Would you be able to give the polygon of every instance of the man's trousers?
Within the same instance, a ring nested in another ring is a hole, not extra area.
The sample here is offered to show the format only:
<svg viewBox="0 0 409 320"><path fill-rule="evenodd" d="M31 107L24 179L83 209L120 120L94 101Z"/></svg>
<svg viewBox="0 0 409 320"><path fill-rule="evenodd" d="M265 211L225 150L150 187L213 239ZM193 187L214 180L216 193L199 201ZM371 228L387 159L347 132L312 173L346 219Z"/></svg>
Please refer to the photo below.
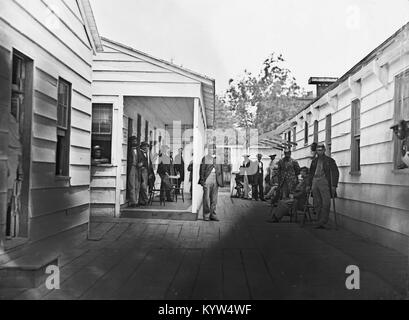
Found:
<svg viewBox="0 0 409 320"><path fill-rule="evenodd" d="M329 220L329 216L331 204L331 195L330 188L328 182L324 177L319 179L313 179L312 189L314 206L315 210L318 215L318 220L317 224L320 226L323 226L327 224Z"/></svg>
<svg viewBox="0 0 409 320"><path fill-rule="evenodd" d="M206 218L210 216L216 216L216 210L218 198L218 186L216 177L216 173L211 173L207 179L204 185L203 190L204 194L203 195L203 210L204 218Z"/></svg>

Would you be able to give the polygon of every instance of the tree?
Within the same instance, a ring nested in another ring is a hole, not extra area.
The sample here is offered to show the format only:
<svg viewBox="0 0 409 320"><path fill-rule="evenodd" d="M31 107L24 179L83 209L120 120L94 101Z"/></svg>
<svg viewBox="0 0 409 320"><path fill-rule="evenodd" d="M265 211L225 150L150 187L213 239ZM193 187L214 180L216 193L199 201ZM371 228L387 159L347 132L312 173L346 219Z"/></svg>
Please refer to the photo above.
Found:
<svg viewBox="0 0 409 320"><path fill-rule="evenodd" d="M229 88L221 99L226 108L232 112L238 126L248 128L257 128L261 134L273 130L284 121L299 111L306 103L306 93L296 82L289 69L283 67L284 59L282 55L277 56L274 52L269 58L265 60L258 75L254 75L246 70L241 78L237 80L231 79Z"/></svg>

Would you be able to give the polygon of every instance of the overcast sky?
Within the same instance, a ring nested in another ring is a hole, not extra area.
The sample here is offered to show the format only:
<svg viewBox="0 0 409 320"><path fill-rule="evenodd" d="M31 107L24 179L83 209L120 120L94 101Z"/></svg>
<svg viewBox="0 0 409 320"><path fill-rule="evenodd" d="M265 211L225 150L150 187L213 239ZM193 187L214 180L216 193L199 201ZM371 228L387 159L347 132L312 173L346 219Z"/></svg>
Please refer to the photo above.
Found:
<svg viewBox="0 0 409 320"><path fill-rule="evenodd" d="M339 77L371 51L409 21L409 0L240 0L91 0L99 31L102 36L118 41L159 58L165 59L216 79L217 92L220 93L228 87L228 80L239 76L246 69L252 72L258 72L263 61L273 52L282 53L299 84L309 90L313 90L307 83L309 76L332 76Z"/></svg>

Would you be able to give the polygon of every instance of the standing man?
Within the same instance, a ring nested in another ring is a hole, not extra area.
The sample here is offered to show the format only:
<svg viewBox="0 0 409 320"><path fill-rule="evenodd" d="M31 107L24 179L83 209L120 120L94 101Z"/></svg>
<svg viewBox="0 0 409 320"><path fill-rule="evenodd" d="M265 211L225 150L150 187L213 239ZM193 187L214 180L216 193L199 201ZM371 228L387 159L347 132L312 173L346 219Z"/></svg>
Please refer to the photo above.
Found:
<svg viewBox="0 0 409 320"><path fill-rule="evenodd" d="M177 175L179 172L180 177L178 180L177 186L178 190L177 189L177 194L179 194L179 192L182 182L184 182L185 178L185 165L183 157L183 148L180 148L178 153L175 158L175 170Z"/></svg>
<svg viewBox="0 0 409 320"><path fill-rule="evenodd" d="M284 152L284 158L280 159L278 163L278 168L279 190L281 198L288 198L290 194L294 191L298 183L298 177L300 173L300 167L297 161L291 158L291 150L287 148Z"/></svg>
<svg viewBox="0 0 409 320"><path fill-rule="evenodd" d="M137 137L133 136L130 141L132 148L130 158L130 169L128 181L129 194L130 198L130 207L138 207L139 203L141 187L142 177L142 170L143 164L142 159L143 155L138 145L138 141Z"/></svg>
<svg viewBox="0 0 409 320"><path fill-rule="evenodd" d="M173 200L171 196L171 187L172 187L169 176L171 175L171 162L170 158L168 154L169 147L165 146L163 146L160 153L161 155L159 162L158 168L157 172L161 179L160 197L160 201L164 203L165 201L165 195L166 197L166 201L169 202L173 202Z"/></svg>
<svg viewBox="0 0 409 320"><path fill-rule="evenodd" d="M140 162L142 165L140 168L141 181L140 194L141 199L140 204L144 206L148 203L148 188L153 187L154 181L154 174L152 162L150 152L150 144L146 142L142 142L140 148Z"/></svg>
<svg viewBox="0 0 409 320"><path fill-rule="evenodd" d="M203 158L200 167L200 177L199 184L202 185L204 193L203 206L203 217L205 221L219 221L216 211L218 196L218 188L223 186L223 178L222 165L218 163L216 156L216 149L215 145L209 145L207 155Z"/></svg>
<svg viewBox="0 0 409 320"><path fill-rule="evenodd" d="M324 145L317 145L317 157L314 158L312 162L310 172L312 180L310 183L310 188L312 185L312 190L315 210L318 215L318 221L316 227L318 229L324 229L329 220L329 215L331 204L331 199L336 196L336 191L339 180L339 172L338 167L334 159L325 155L326 149Z"/></svg>
<svg viewBox="0 0 409 320"><path fill-rule="evenodd" d="M257 171L253 179L253 199L257 201L258 201L259 197L261 201L265 201L264 196L264 188L263 184L264 180L264 165L262 161L263 154L258 154L257 157L257 163L256 161L257 167Z"/></svg>
<svg viewBox="0 0 409 320"><path fill-rule="evenodd" d="M245 154L244 156L243 154L244 160L242 165L242 169L243 181L244 189L243 191L244 199L251 199L249 195L250 191L250 184L251 182L248 173L249 173L249 169L251 165L251 162L249 158L249 155Z"/></svg>

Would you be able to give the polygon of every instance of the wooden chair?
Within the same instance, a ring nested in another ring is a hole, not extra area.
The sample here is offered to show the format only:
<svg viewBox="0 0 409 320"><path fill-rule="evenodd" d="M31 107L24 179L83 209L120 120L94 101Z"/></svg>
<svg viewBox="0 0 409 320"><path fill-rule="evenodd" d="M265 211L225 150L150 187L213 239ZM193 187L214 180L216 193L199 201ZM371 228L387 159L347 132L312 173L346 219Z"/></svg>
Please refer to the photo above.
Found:
<svg viewBox="0 0 409 320"><path fill-rule="evenodd" d="M159 195L160 195L161 189L161 182L157 183L155 183L154 187L150 190L150 194L148 203L151 207L153 204L153 202L156 196ZM159 197L160 205L166 206L166 201L164 201L160 198Z"/></svg>
<svg viewBox="0 0 409 320"><path fill-rule="evenodd" d="M306 221L307 220L309 220L311 222L313 221L311 213L314 213L314 207L310 202L311 195L311 191L310 191L307 196L307 199L305 205L304 204L303 215L302 226L304 226Z"/></svg>
<svg viewBox="0 0 409 320"><path fill-rule="evenodd" d="M178 200L178 194L180 194L182 198L183 203L185 202L184 195L184 183L182 182L179 188L178 180L176 183L172 185L172 190L174 197L175 202L176 201L177 204Z"/></svg>

